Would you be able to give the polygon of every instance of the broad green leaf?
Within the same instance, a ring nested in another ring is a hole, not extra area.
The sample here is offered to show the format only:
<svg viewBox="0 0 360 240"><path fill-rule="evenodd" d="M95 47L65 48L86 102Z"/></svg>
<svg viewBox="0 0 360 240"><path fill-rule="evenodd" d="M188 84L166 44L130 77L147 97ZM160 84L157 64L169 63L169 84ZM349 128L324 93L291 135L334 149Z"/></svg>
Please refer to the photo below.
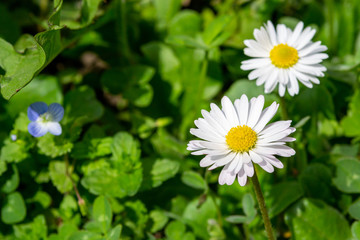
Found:
<svg viewBox="0 0 360 240"><path fill-rule="evenodd" d="M48 105L52 103L62 103L63 99L62 92L61 88L56 77L48 75L40 75L33 78L32 82L11 98L11 99L6 105L6 110L12 117L16 117L20 112L25 112L31 103L41 101L47 103Z"/></svg>
<svg viewBox="0 0 360 240"><path fill-rule="evenodd" d="M215 204L211 198L207 198L205 202L199 207L198 205L200 200L196 199L195 199L188 204L183 214L183 219L187 225L188 225L192 228L195 235L203 239L209 239L209 233L207 232L208 224L208 220L211 219L216 218L216 208Z"/></svg>
<svg viewBox="0 0 360 240"><path fill-rule="evenodd" d="M12 170L10 174L8 176L7 174L1 178L7 178L3 185L2 184L1 191L5 193L9 193L13 191L18 187L20 180L18 170L15 164L12 165Z"/></svg>
<svg viewBox="0 0 360 240"><path fill-rule="evenodd" d="M162 27L168 23L177 12L178 11L180 10L181 6L181 0L155 0L154 3L154 7L155 5L157 19L160 25L160 27Z"/></svg>
<svg viewBox="0 0 360 240"><path fill-rule="evenodd" d="M153 223L151 228L151 232L154 233L162 229L166 224L169 220L168 216L167 216L163 210L154 210L150 212L150 217Z"/></svg>
<svg viewBox="0 0 360 240"><path fill-rule="evenodd" d="M0 80L1 92L4 98L8 100L17 92L21 90L26 84L28 84L41 68L44 64L46 60L46 56L44 51L40 45L36 41L32 36L28 35L23 35L17 42L14 46L0 38L0 67L4 69L6 73L2 77L0 74Z"/></svg>
<svg viewBox="0 0 360 240"><path fill-rule="evenodd" d="M151 141L152 144L155 149L162 157L172 159L180 159L184 157L188 152L186 149L186 143L174 137L168 133L165 129L161 128L159 128L157 132L152 136Z"/></svg>
<svg viewBox="0 0 360 240"><path fill-rule="evenodd" d="M207 185L205 181L202 176L198 173L193 171L185 171L182 175L181 179L183 183L193 188L203 190L207 189Z"/></svg>
<svg viewBox="0 0 360 240"><path fill-rule="evenodd" d="M360 193L360 163L358 160L344 159L345 160L340 160L336 162L336 177L332 179L334 183L337 188L341 191L348 193Z"/></svg>
<svg viewBox="0 0 360 240"><path fill-rule="evenodd" d="M119 240L120 238L121 233L122 229L122 225L117 225L117 226L110 230L108 234L107 240Z"/></svg>
<svg viewBox="0 0 360 240"><path fill-rule="evenodd" d="M341 155L339 156L355 157L358 155L360 144L344 145L346 144L335 144L331 152L332 154Z"/></svg>
<svg viewBox="0 0 360 240"><path fill-rule="evenodd" d="M176 46L193 48L198 49L202 49L207 50L208 48L206 45L197 38L193 38L189 36L183 35L171 35L166 38L166 43L171 44Z"/></svg>
<svg viewBox="0 0 360 240"><path fill-rule="evenodd" d="M287 224L291 230L293 239L310 240L316 239L319 240L336 240L343 239L345 240L350 238L350 228L345 218L335 209L319 200L303 199L286 212L285 219Z"/></svg>
<svg viewBox="0 0 360 240"><path fill-rule="evenodd" d="M165 232L167 239L172 240L182 240L183 238L184 233L185 235L186 228L185 224L179 221L173 221L166 227Z"/></svg>
<svg viewBox="0 0 360 240"><path fill-rule="evenodd" d="M59 27L60 21L60 12L63 2L62 0L58 0L58 1L53 3L57 5L54 8L53 12L48 21L49 26L50 24L50 29L43 32L41 32L35 35L36 40L41 46L45 52L46 57L46 61L42 67L43 68L51 62L63 49L62 43L61 42L61 38L60 31L62 27Z"/></svg>
<svg viewBox="0 0 360 240"><path fill-rule="evenodd" d="M257 97L260 95L264 94L263 90L261 87L257 86L256 85L254 81L250 81L247 79L240 79L242 80L238 80L233 83L225 94L227 96L233 101L236 99L239 99L245 93L249 100L253 97ZM278 101L276 96L273 94L270 94L266 95L266 102L265 100L266 105L270 104L274 101Z"/></svg>
<svg viewBox="0 0 360 240"><path fill-rule="evenodd" d="M192 10L188 10L186 9L181 11L172 18L168 28L168 35L185 35L189 36L194 37L196 33L200 32L201 28L201 20L202 20L198 12Z"/></svg>
<svg viewBox="0 0 360 240"><path fill-rule="evenodd" d="M248 217L255 217L255 216L257 213L257 211L255 207L255 202L251 194L249 193L248 193L244 195L242 199L242 204L244 212Z"/></svg>
<svg viewBox="0 0 360 240"><path fill-rule="evenodd" d="M41 205L44 209L48 208L50 205L52 201L51 197L47 192L41 191L37 191L35 195L31 200L31 201Z"/></svg>
<svg viewBox="0 0 360 240"><path fill-rule="evenodd" d="M111 225L112 219L112 213L111 209L110 204L107 199L103 196L100 196L95 199L92 212L93 219L98 222L101 226L102 232L105 233L107 232Z"/></svg>
<svg viewBox="0 0 360 240"><path fill-rule="evenodd" d="M343 127L345 135L351 137L360 135L360 111L358 107L360 103L360 91L356 91L354 95L352 96L351 100L347 114L347 116L343 118L341 122L341 126Z"/></svg>
<svg viewBox="0 0 360 240"><path fill-rule="evenodd" d="M61 218L65 220L71 219L78 210L78 203L74 196L70 195L65 195L63 199L60 204L59 210L61 215Z"/></svg>
<svg viewBox="0 0 360 240"><path fill-rule="evenodd" d="M270 218L271 218L277 215L283 211L302 196L303 195L303 191L300 184L296 182L283 182L272 186L269 192L266 192L265 195L266 203L269 209L269 214Z"/></svg>
<svg viewBox="0 0 360 240"><path fill-rule="evenodd" d="M140 164L139 160L141 152L139 142L130 135L129 133L125 132L119 132L114 136L113 141L111 148L112 154L113 154L113 158L112 162L117 169L125 171L130 170L137 165Z"/></svg>
<svg viewBox="0 0 360 240"><path fill-rule="evenodd" d="M136 238L140 239L144 239L144 231L147 226L149 216L148 215L146 207L140 200L133 200L125 203L125 212L128 213L127 216L128 221L126 222L126 226L132 230L135 234Z"/></svg>
<svg viewBox="0 0 360 240"><path fill-rule="evenodd" d="M152 187L156 187L160 186L163 182L175 176L175 175L179 170L180 166L179 162L166 159L157 159L152 167L151 173L152 177Z"/></svg>
<svg viewBox="0 0 360 240"><path fill-rule="evenodd" d="M26 208L23 197L22 196L19 192L15 192L6 196L3 202L3 205L1 209L1 217L2 221L6 224L12 224L20 222L25 219L26 213Z"/></svg>
<svg viewBox="0 0 360 240"><path fill-rule="evenodd" d="M103 240L103 238L100 234L94 233L87 231L79 231L74 233L67 239L70 240Z"/></svg>
<svg viewBox="0 0 360 240"><path fill-rule="evenodd" d="M7 166L5 161L1 160L1 156L0 159L0 175L1 177L3 173L7 171Z"/></svg>
<svg viewBox="0 0 360 240"><path fill-rule="evenodd" d="M357 200L357 201L350 205L348 210L351 217L357 220L360 220L360 200Z"/></svg>
<svg viewBox="0 0 360 240"><path fill-rule="evenodd" d="M353 223L351 227L351 231L353 236L356 240L360 240L360 222L358 221L357 221Z"/></svg>
<svg viewBox="0 0 360 240"><path fill-rule="evenodd" d="M47 237L47 227L46 223L45 218L43 215L39 215L35 217L33 222L23 224L15 225L13 226L14 230L14 233L17 239L27 240L40 239L46 239Z"/></svg>
<svg viewBox="0 0 360 240"><path fill-rule="evenodd" d="M104 113L104 109L100 102L96 98L95 93L93 89L86 86L82 86L74 90L69 91L66 95L64 100L65 110L65 114L64 118L62 122L66 124L72 124L72 126L77 125L81 126L87 123L93 122L101 117Z"/></svg>
<svg viewBox="0 0 360 240"><path fill-rule="evenodd" d="M51 180L54 185L58 190L58 191L62 193L69 192L73 187L70 179L66 174L66 167L65 162L59 161L51 161L49 165L49 172ZM73 171L73 167L69 165L68 170L69 174L71 174L72 178L75 182L78 180L78 176L74 173L72 173Z"/></svg>

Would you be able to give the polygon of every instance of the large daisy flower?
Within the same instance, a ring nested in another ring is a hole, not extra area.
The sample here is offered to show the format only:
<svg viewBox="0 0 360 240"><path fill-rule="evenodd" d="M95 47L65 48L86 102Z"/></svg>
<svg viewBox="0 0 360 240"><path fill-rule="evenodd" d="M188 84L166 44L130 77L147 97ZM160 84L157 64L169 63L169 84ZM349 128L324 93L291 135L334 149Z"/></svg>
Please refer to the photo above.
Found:
<svg viewBox="0 0 360 240"><path fill-rule="evenodd" d="M284 96L286 88L291 96L298 94L299 90L298 80L307 87L312 89L312 84L320 84L318 77L324 77L325 67L320 64L324 59L328 58L328 55L322 52L327 50L327 46L321 45L321 41L311 42L316 30L309 27L304 28L303 22L299 22L293 31L282 24L278 24L275 29L271 21L268 21L265 26L254 30L254 35L256 40L245 40L244 43L247 47L243 52L248 56L253 57L253 59L242 61L241 70L252 70L248 76L251 81L255 79L258 86L265 84L265 93L269 93L273 91L279 82L279 96Z"/></svg>
<svg viewBox="0 0 360 240"><path fill-rule="evenodd" d="M274 171L274 167L283 168L283 164L274 155L286 157L294 155L295 151L284 143L296 140L287 136L295 131L295 128L290 127L291 121L278 121L267 125L277 111L279 105L275 101L267 108L263 110L264 104L264 96L261 95L256 98L252 98L249 103L247 95L242 95L240 99L235 99L234 105L229 98L225 96L221 99L222 109L212 103L210 112L203 110L201 111L203 118L196 119L194 123L198 127L190 129L190 133L204 140L193 140L189 142L187 150L191 150L193 155L206 155L200 162L200 167L209 167L209 170L224 166L219 177L219 184L224 184L231 185L237 176L238 181L241 186L245 185L247 181L247 177L252 177L254 173L254 168L253 163L257 164L266 171L270 173Z"/></svg>

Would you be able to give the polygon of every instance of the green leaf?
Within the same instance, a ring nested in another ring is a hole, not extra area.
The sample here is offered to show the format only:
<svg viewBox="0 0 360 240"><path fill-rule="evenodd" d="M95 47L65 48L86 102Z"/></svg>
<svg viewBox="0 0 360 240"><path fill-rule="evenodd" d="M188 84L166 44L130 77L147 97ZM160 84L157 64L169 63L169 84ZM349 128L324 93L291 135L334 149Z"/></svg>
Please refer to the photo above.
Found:
<svg viewBox="0 0 360 240"><path fill-rule="evenodd" d="M23 224L15 225L13 226L14 230L14 233L17 239L27 240L40 239L46 239L47 237L47 227L46 223L45 218L43 215L39 215L35 217L33 222Z"/></svg>
<svg viewBox="0 0 360 240"><path fill-rule="evenodd" d="M303 194L303 191L300 184L296 182L282 182L271 187L270 191L265 194L265 198L268 206L269 206L269 217L271 218L277 215L283 211L290 205L300 198Z"/></svg>
<svg viewBox="0 0 360 240"><path fill-rule="evenodd" d="M198 173L193 171L185 171L182 175L181 179L183 183L193 188L203 190L207 189L207 185L205 181L202 176Z"/></svg>
<svg viewBox="0 0 360 240"><path fill-rule="evenodd" d="M223 32L232 19L230 16L223 15L223 16L218 17L211 22L206 28L202 35L202 37L204 41L207 45L211 45L212 43L218 39L221 39L221 41L215 45L220 45L223 41L227 39L230 35L227 34L227 32Z"/></svg>
<svg viewBox="0 0 360 240"><path fill-rule="evenodd" d="M5 193L9 193L13 191L18 187L20 179L19 180L19 175L18 170L15 164L13 164L12 167L11 175L10 176L6 175L2 177L4 177L7 178L3 185L2 186L1 191Z"/></svg>
<svg viewBox="0 0 360 240"><path fill-rule="evenodd" d="M183 219L187 225L188 225L192 228L195 235L203 239L209 239L209 233L207 232L208 224L208 220L211 219L216 218L216 208L215 204L211 198L207 198L205 202L199 207L198 205L200 200L196 199L195 199L188 204L183 214Z"/></svg>
<svg viewBox="0 0 360 240"><path fill-rule="evenodd" d="M227 96L233 101L239 98L244 94L250 99L253 97L257 97L260 95L264 94L263 90L261 87L257 86L256 85L254 81L250 81L247 79L240 79L242 80L238 80L233 83L225 94ZM273 94L268 94L265 102L266 104L270 104L274 101L278 101L277 97Z"/></svg>
<svg viewBox="0 0 360 240"><path fill-rule="evenodd" d="M16 117L20 112L25 112L31 103L41 101L47 103L48 105L52 103L62 103L63 99L62 91L57 78L53 76L47 75L40 75L33 78L32 82L15 95L12 98L6 105L6 110L12 117Z"/></svg>
<svg viewBox="0 0 360 240"><path fill-rule="evenodd" d="M178 221L173 221L166 227L165 232L167 239L172 240L182 240L185 233L186 227L182 222Z"/></svg>
<svg viewBox="0 0 360 240"><path fill-rule="evenodd" d="M72 188L73 187L70 179L66 174L66 166L64 162L58 161L51 161L49 165L49 172L51 180L54 185L58 190L58 191L62 193L69 192ZM78 176L74 173L72 173L73 171L73 167L69 165L69 174L71 174L72 178L75 182L78 180Z"/></svg>
<svg viewBox="0 0 360 240"><path fill-rule="evenodd" d="M323 202L319 200L302 199L295 205L286 213L285 218L287 224L290 228L294 239L311 240L315 239L320 240L329 240L350 239L350 229L348 224L344 216L340 214L337 210L329 206Z"/></svg>
<svg viewBox="0 0 360 240"><path fill-rule="evenodd" d="M336 177L332 179L334 183L337 188L341 191L348 193L360 193L360 175L357 173L360 173L360 162L357 160L347 159L343 159L345 160L340 160L336 162Z"/></svg>
<svg viewBox="0 0 360 240"><path fill-rule="evenodd" d="M47 133L47 134L40 138L39 139L37 143L37 147L39 148L39 152L44 155L54 158L57 157L62 156L70 152L73 147L73 143L68 139L65 139L64 136L55 136L49 133Z"/></svg>
<svg viewBox="0 0 360 240"><path fill-rule="evenodd" d="M358 107L360 103L360 91L356 91L354 95L352 96L348 111L347 116L342 119L341 124L341 125L344 130L345 135L351 137L360 135L360 111Z"/></svg>
<svg viewBox="0 0 360 240"><path fill-rule="evenodd" d="M357 220L360 220L360 200L357 200L357 201L350 205L348 210L351 217Z"/></svg>
<svg viewBox="0 0 360 240"><path fill-rule="evenodd" d="M119 240L120 238L121 233L122 229L122 225L118 224L120 225L118 225L109 231L108 235L107 240Z"/></svg>
<svg viewBox="0 0 360 240"><path fill-rule="evenodd" d="M157 159L152 167L151 173L152 177L152 187L154 188L159 186L165 181L175 176L178 171L180 167L180 166L179 162L174 161L166 159Z"/></svg>
<svg viewBox="0 0 360 240"><path fill-rule="evenodd" d="M248 217L255 217L257 213L257 211L255 207L255 202L251 194L249 193L248 193L244 195L242 199L242 204L244 212Z"/></svg>
<svg viewBox="0 0 360 240"><path fill-rule="evenodd" d="M83 141L79 142L76 143L72 151L71 152L71 156L76 159L95 159L101 157L106 156L111 154L111 145L113 141L114 140L110 137L105 137L107 138L99 138L87 139Z"/></svg>
<svg viewBox="0 0 360 240"><path fill-rule="evenodd" d="M74 233L67 239L70 240L101 240L104 238L99 234L86 231L79 231Z"/></svg>
<svg viewBox="0 0 360 240"><path fill-rule="evenodd" d="M4 69L6 73L2 77L0 74L0 80L1 92L4 98L8 100L17 92L23 88L27 84L28 84L41 68L45 62L46 58L45 52L32 36L28 35L23 35L14 46L0 38L0 66Z"/></svg>
<svg viewBox="0 0 360 240"><path fill-rule="evenodd" d="M183 35L171 35L167 37L165 41L166 43L171 44L177 46L187 47L191 48L207 50L209 48L205 44L198 39L193 38L189 36Z"/></svg>
<svg viewBox="0 0 360 240"><path fill-rule="evenodd" d="M157 132L151 137L151 142L157 153L158 152L162 157L172 159L180 159L184 157L184 156L188 154L188 152L186 149L186 143L181 141L178 139L169 134L165 129L161 128L159 128Z"/></svg>
<svg viewBox="0 0 360 240"><path fill-rule="evenodd" d="M1 217L2 221L6 224L12 224L20 222L25 219L26 213L26 207L22 196L19 192L15 192L6 196L5 200L3 201L3 205L1 211Z"/></svg>
<svg viewBox="0 0 360 240"><path fill-rule="evenodd" d="M184 9L178 13L172 18L168 28L168 35L185 35L193 37L196 33L200 32L201 28L201 22L202 20L200 14L197 12L192 10Z"/></svg>
<svg viewBox="0 0 360 240"><path fill-rule="evenodd" d="M151 218L153 223L151 228L151 232L154 233L160 230L165 226L169 219L167 215L166 216L165 211L161 210L154 210L150 212L150 218Z"/></svg>
<svg viewBox="0 0 360 240"><path fill-rule="evenodd" d="M157 19L161 27L167 24L178 11L180 10L181 6L181 0L169 0L165 1L161 0L155 0L154 3L154 7L155 5Z"/></svg>
<svg viewBox="0 0 360 240"><path fill-rule="evenodd" d="M65 108L65 114L63 122L66 124L72 124L72 126L81 126L87 123L92 122L100 118L104 114L104 109L100 102L96 98L95 93L93 89L86 86L82 86L74 90L70 91L66 94L64 102Z"/></svg>
<svg viewBox="0 0 360 240"><path fill-rule="evenodd" d="M59 0L56 2L54 2L54 8L53 12L48 21L49 26L50 24L50 29L46 31L36 34L35 37L36 41L40 44L45 52L46 57L46 61L43 66L42 68L43 68L51 62L63 49L61 38L60 31L62 27L59 27L60 21L60 12L63 2L63 0Z"/></svg>
<svg viewBox="0 0 360 240"><path fill-rule="evenodd" d="M92 212L93 219L98 222L101 226L102 232L105 233L107 232L111 225L112 219L112 213L111 209L110 204L107 199L103 196L100 196L95 199Z"/></svg>
<svg viewBox="0 0 360 240"><path fill-rule="evenodd" d="M4 141L5 145L1 148L1 152L0 157L1 161L10 162L16 162L14 163L20 162L27 158L29 156L28 149L28 145L29 144L24 141L20 140L15 142L9 139L8 139Z"/></svg>
<svg viewBox="0 0 360 240"><path fill-rule="evenodd" d="M357 221L353 223L351 227L351 231L353 236L356 240L360 240L360 222L358 221Z"/></svg>

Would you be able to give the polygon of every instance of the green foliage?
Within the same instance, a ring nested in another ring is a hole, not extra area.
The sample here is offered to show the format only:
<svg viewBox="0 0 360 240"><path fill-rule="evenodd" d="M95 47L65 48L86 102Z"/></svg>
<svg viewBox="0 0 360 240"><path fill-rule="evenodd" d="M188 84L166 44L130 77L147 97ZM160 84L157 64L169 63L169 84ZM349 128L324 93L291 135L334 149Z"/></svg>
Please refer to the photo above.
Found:
<svg viewBox="0 0 360 240"><path fill-rule="evenodd" d="M219 169L209 171L199 167L200 156L190 155L186 144L194 137L189 134L189 129L194 127L194 120L201 117L201 109L210 110L209 103L219 104L223 94L234 100L245 94L250 98L265 94L265 108L275 101L281 105L273 120L291 120L297 131L291 135L297 140L289 145L297 151L293 158L279 158L285 166L269 175L259 168L258 174L273 227L278 239L360 239L360 164L359 160L360 122L360 59L360 6L357 0L325 1L306 0L296 1L240 1L236 0L216 1L144 0L21 1L15 0L0 3L0 161L0 239L49 240L80 240L84 239L112 240L167 239L172 240L219 239L265 239L264 226L251 184L241 187L236 181L230 186L218 184ZM327 54L331 57L323 63L327 69L319 84L307 89L301 83L299 94L294 97L279 98L276 92L264 94L263 87L248 79L249 72L240 69L241 62L249 58L244 55L244 39L253 39L254 29L262 26L268 20L294 28L299 21L316 29L313 41L320 41L328 47ZM49 133L39 138L32 137L28 131L27 107L37 101L61 104L65 110L64 118L60 122L63 134L56 136Z"/></svg>

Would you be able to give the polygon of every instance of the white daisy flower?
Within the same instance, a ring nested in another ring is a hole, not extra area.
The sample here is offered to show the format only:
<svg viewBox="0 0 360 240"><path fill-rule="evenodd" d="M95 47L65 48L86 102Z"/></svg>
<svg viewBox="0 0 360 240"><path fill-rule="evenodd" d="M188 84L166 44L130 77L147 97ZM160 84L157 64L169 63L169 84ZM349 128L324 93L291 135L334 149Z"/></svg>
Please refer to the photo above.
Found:
<svg viewBox="0 0 360 240"><path fill-rule="evenodd" d="M309 27L303 29L304 25L303 22L299 22L293 31L282 24L278 24L275 29L271 21L268 21L265 26L254 30L254 35L256 40L245 40L244 43L247 47L243 52L248 56L253 57L253 59L242 61L241 70L252 70L248 76L251 81L255 79L258 86L265 84L265 93L269 93L273 91L279 82L279 96L284 96L286 88L291 96L298 94L299 90L298 80L307 87L312 88L313 84L320 84L318 77L324 77L325 67L320 64L324 59L328 58L328 55L322 52L327 50L327 46L321 45L321 41L311 42L316 30Z"/></svg>
<svg viewBox="0 0 360 240"><path fill-rule="evenodd" d="M198 128L191 128L190 133L204 140L193 140L189 142L187 149L191 151L193 155L206 155L200 162L201 167L210 167L209 170L224 166L219 177L219 184L225 184L230 185L234 182L236 175L240 185L243 186L247 183L247 177L252 177L254 173L254 168L253 163L257 163L261 168L270 173L274 171L274 167L283 168L283 164L274 155L289 157L296 153L293 149L285 145L286 142L291 142L296 139L287 136L294 132L296 128L290 127L291 121L279 121L266 125L276 113L279 106L275 101L267 108L263 110L264 104L264 96L261 95L256 98L252 98L249 103L247 95L242 95L240 99L236 99L233 105L229 98L225 96L221 99L222 109L212 103L210 112L203 110L201 111L203 118L196 119L194 123Z"/></svg>

